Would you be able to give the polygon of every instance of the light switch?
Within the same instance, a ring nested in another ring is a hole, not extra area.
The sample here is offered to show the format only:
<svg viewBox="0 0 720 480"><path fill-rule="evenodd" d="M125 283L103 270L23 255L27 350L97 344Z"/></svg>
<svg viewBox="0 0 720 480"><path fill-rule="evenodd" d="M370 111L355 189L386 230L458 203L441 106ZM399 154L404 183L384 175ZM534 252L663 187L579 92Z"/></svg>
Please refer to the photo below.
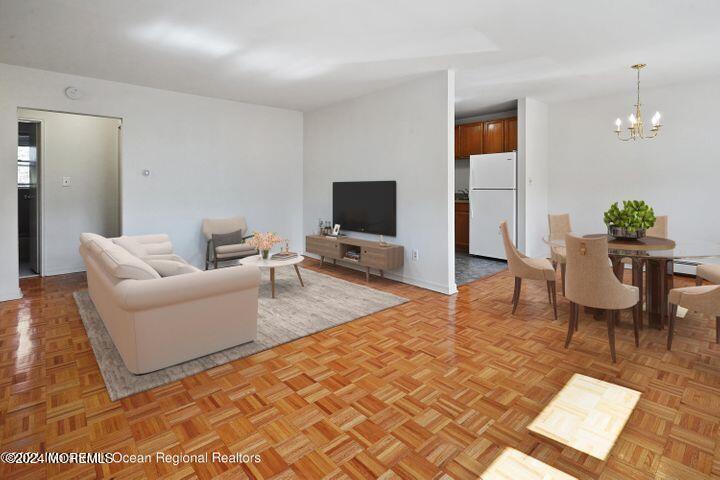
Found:
<svg viewBox="0 0 720 480"><path fill-rule="evenodd" d="M65 176L63 177L62 178L62 186L65 187L69 187L71 184L71 177Z"/></svg>

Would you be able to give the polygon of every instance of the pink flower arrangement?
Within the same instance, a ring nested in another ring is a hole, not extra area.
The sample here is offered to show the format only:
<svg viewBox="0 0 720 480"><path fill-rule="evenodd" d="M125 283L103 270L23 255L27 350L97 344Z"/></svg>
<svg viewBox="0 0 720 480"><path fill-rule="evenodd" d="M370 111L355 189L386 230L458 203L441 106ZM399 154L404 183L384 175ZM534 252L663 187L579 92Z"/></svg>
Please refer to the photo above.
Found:
<svg viewBox="0 0 720 480"><path fill-rule="evenodd" d="M261 251L266 251L270 250L273 246L283 241L283 239L273 232L253 232L253 237L248 240L247 243Z"/></svg>

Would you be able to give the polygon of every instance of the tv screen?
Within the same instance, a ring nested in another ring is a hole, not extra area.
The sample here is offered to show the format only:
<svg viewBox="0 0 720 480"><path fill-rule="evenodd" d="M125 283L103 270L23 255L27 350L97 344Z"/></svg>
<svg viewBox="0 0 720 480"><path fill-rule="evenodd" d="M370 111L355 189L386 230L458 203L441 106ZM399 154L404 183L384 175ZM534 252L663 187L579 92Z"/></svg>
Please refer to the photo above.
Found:
<svg viewBox="0 0 720 480"><path fill-rule="evenodd" d="M367 181L365 182L333 182L333 224L340 224L342 230L362 232L395 236L396 232L396 181Z"/></svg>

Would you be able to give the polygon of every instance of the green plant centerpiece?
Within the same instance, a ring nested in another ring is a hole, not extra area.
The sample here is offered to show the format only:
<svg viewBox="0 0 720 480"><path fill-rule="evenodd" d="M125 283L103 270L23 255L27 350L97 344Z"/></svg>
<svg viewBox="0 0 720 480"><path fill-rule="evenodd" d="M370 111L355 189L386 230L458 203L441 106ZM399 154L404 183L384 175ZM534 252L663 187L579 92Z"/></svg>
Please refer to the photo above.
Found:
<svg viewBox="0 0 720 480"><path fill-rule="evenodd" d="M627 200L622 202L623 206L620 208L617 202L611 205L609 209L604 213L604 221L608 229L608 234L613 237L627 239L639 239L644 237L647 229L653 227L656 221L654 209L641 200Z"/></svg>

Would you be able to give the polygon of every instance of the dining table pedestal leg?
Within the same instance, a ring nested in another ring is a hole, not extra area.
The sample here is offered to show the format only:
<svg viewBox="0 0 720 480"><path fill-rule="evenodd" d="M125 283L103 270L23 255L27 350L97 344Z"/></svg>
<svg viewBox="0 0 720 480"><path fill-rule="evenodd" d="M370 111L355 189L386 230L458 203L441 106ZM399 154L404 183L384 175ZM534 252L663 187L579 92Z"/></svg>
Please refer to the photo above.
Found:
<svg viewBox="0 0 720 480"><path fill-rule="evenodd" d="M647 259L647 284L646 307L650 326L662 329L666 323L668 312L667 300L669 290L673 289L673 262L666 259Z"/></svg>
<svg viewBox="0 0 720 480"><path fill-rule="evenodd" d="M640 258L632 258L632 284L639 289L639 316L638 320L640 329L643 329L643 318L644 280L644 260Z"/></svg>
<svg viewBox="0 0 720 480"><path fill-rule="evenodd" d="M623 283L624 277L625 264L622 262L622 258L616 256L612 256L611 260L613 272L620 282Z"/></svg>

